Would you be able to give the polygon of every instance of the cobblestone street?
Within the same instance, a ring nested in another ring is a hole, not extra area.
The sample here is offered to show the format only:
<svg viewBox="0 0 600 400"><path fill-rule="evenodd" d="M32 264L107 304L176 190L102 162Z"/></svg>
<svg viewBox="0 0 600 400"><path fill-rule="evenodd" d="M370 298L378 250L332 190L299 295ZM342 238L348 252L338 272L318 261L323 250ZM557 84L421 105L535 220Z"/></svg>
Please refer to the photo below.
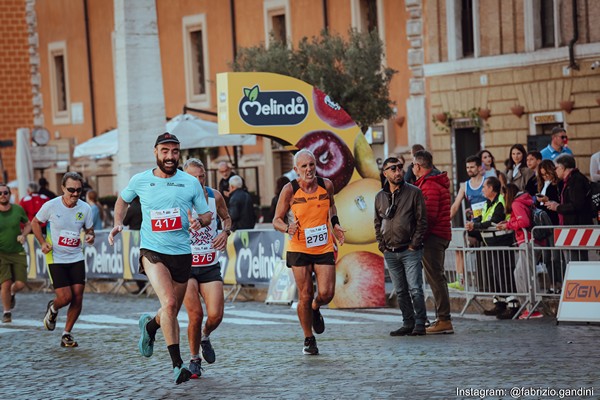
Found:
<svg viewBox="0 0 600 400"><path fill-rule="evenodd" d="M302 335L294 310L288 307L252 302L226 303L225 317L221 326L211 337L217 356L216 364L203 363L204 371L202 378L176 386L172 381L172 368L162 335L158 334L153 358L146 359L139 355L137 348L139 315L144 312L154 313L159 306L156 298L85 293L83 314L72 332L80 347L72 349L60 348L60 335L64 326L66 310L60 310L56 331L48 332L43 328L42 317L51 294L26 293L18 295L12 323L0 325L0 366L3 372L0 399L161 399L194 398L240 399L253 398L358 398L362 399L411 398L468 398L457 394L457 389L509 389L513 387L572 388L595 387L593 399L600 397L600 380L598 371L600 326L591 325L557 324L549 317L527 321L499 321L492 317L471 316L453 319L456 334L418 337L390 337L388 332L401 326L399 311L394 309L366 310L323 310L327 331L317 337L320 356L302 356ZM187 316L184 310L180 316L182 328L182 354L185 361L189 360L186 334ZM522 398L558 398L558 396L525 396Z"/></svg>

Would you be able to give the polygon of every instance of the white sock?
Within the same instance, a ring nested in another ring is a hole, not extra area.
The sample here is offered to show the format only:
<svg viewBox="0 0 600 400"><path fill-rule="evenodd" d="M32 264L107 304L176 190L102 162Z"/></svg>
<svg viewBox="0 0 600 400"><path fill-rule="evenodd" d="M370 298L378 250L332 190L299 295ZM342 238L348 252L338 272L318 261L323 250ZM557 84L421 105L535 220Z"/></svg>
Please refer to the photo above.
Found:
<svg viewBox="0 0 600 400"><path fill-rule="evenodd" d="M193 361L195 360L199 360L200 358L199 354L192 354L191 356L191 360Z"/></svg>
<svg viewBox="0 0 600 400"><path fill-rule="evenodd" d="M205 335L203 332L201 339L201 341L204 341L209 340L209 335Z"/></svg>
<svg viewBox="0 0 600 400"><path fill-rule="evenodd" d="M50 309L52 313L57 313L57 309L56 311L53 305L52 306L51 304Z"/></svg>
<svg viewBox="0 0 600 400"><path fill-rule="evenodd" d="M70 332L64 331L63 330L62 336L66 335L70 335Z"/></svg>

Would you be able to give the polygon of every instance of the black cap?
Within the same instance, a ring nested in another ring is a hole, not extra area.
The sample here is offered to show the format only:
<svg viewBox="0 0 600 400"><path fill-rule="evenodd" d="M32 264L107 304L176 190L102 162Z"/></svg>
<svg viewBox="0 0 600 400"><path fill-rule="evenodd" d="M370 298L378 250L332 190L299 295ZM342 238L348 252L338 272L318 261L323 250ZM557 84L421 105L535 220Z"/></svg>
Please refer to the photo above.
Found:
<svg viewBox="0 0 600 400"><path fill-rule="evenodd" d="M155 147L160 144L169 143L175 143L180 144L180 142L175 135L173 135L167 132L165 132L157 137L155 144Z"/></svg>

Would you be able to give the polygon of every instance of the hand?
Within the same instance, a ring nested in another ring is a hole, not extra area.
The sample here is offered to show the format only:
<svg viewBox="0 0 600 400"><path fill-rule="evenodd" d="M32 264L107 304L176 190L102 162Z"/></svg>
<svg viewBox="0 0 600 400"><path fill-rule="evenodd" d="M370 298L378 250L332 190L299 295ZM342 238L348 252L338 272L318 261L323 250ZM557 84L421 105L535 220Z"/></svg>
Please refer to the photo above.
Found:
<svg viewBox="0 0 600 400"><path fill-rule="evenodd" d="M345 241L345 236L344 232L346 232L346 230L342 228L339 224L336 224L333 228L333 232L340 245L343 245Z"/></svg>
<svg viewBox="0 0 600 400"><path fill-rule="evenodd" d="M501 222L499 223L495 225L497 226L495 226L497 230L507 230L507 226L506 222Z"/></svg>
<svg viewBox="0 0 600 400"><path fill-rule="evenodd" d="M549 202L549 198L546 196L542 196L544 197L536 197L536 198L540 204L545 204L543 203Z"/></svg>
<svg viewBox="0 0 600 400"><path fill-rule="evenodd" d="M549 210L554 211L556 211L559 204L557 202L553 201L548 201L546 204L546 206Z"/></svg>
<svg viewBox="0 0 600 400"><path fill-rule="evenodd" d="M292 236L295 234L298 229L298 220L296 219L292 221L288 224L288 226L287 233Z"/></svg>
<svg viewBox="0 0 600 400"><path fill-rule="evenodd" d="M194 219L192 216L192 214L191 209L188 209L188 214L189 228L190 232L192 230L197 230L202 228L202 225L198 219Z"/></svg>
<svg viewBox="0 0 600 400"><path fill-rule="evenodd" d="M221 231L215 238L212 242L212 247L217 250L221 251L225 250L227 245L228 235L225 231Z"/></svg>
<svg viewBox="0 0 600 400"><path fill-rule="evenodd" d="M472 222L467 222L465 225L465 229L468 231L472 231L474 228L474 223Z"/></svg>
<svg viewBox="0 0 600 400"><path fill-rule="evenodd" d="M85 237L85 242L90 245L92 245L93 244L95 239L95 235L93 234L86 234Z"/></svg>
<svg viewBox="0 0 600 400"><path fill-rule="evenodd" d="M16 239L20 244L24 244L26 237L25 239L25 235L18 235Z"/></svg>
<svg viewBox="0 0 600 400"><path fill-rule="evenodd" d="M51 250L52 252L52 245L50 243L46 242L44 242L41 247L41 249L44 254L48 254Z"/></svg>
<svg viewBox="0 0 600 400"><path fill-rule="evenodd" d="M123 227L122 225L118 225L114 227L109 234L108 239L109 244L112 246L114 245L114 237L120 233L123 229Z"/></svg>

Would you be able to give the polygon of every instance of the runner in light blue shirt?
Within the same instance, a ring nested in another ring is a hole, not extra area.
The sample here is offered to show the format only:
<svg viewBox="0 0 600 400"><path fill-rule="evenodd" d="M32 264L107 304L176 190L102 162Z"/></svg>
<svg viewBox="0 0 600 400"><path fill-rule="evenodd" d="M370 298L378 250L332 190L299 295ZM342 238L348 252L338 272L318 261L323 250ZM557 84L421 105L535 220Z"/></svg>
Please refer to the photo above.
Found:
<svg viewBox="0 0 600 400"><path fill-rule="evenodd" d="M179 327L177 316L182 303L191 273L192 258L189 231L199 229L210 224L212 215L207 204L202 187L197 179L177 169L180 158L180 143L176 136L165 132L156 139L154 151L158 167L135 175L117 199L114 212L114 226L109 235L108 240L110 244L114 245L114 238L122 229L128 203L138 196L141 202L143 219L141 230L140 263L140 273L146 274L160 301L161 307L154 318L148 314L142 314L139 320L140 336L137 348L144 357L152 357L156 332L161 326L173 367L174 382L178 384L189 380L192 374L187 367L183 366L179 344ZM198 214L198 220L192 216L192 207Z"/></svg>

